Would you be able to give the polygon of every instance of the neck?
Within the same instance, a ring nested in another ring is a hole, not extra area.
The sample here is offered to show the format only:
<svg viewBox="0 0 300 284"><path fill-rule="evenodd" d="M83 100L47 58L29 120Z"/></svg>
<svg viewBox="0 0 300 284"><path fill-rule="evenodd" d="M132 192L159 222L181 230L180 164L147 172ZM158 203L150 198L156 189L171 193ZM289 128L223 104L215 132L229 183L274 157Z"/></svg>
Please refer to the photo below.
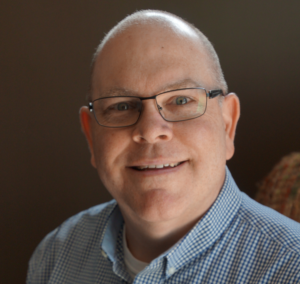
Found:
<svg viewBox="0 0 300 284"><path fill-rule="evenodd" d="M127 244L128 248L133 256L139 260L144 262L149 263L170 248L175 244L191 230L199 220L201 216L190 221L182 223L184 225L178 226L178 222L165 222L155 223L145 222L137 224L128 218L124 217L126 225L126 236Z"/></svg>

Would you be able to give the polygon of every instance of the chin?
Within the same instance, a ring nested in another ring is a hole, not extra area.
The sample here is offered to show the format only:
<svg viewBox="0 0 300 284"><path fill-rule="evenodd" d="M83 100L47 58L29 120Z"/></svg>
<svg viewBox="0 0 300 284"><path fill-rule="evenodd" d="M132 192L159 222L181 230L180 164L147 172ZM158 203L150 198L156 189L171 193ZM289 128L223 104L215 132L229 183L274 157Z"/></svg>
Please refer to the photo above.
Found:
<svg viewBox="0 0 300 284"><path fill-rule="evenodd" d="M143 194L141 197L134 200L134 205L131 201L130 207L138 217L144 221L149 222L161 222L170 220L175 218L181 215L182 210L183 206L183 201L179 196L173 195L169 193L164 190L158 189L154 189Z"/></svg>

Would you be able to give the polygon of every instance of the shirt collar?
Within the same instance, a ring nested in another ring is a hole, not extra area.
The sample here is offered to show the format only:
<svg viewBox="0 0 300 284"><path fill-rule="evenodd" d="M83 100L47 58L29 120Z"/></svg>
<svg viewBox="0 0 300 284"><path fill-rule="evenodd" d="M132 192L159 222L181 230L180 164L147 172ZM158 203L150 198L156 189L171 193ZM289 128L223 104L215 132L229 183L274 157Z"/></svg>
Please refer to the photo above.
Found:
<svg viewBox="0 0 300 284"><path fill-rule="evenodd" d="M150 263L149 267L154 266L164 258L167 258L167 263L166 272L170 268L177 270L196 256L202 253L215 243L232 221L240 207L241 201L240 192L232 177L228 168L226 166L226 174L223 186L216 200L206 213L187 235L184 236L177 244ZM103 234L102 249L113 263L119 258L116 254L124 249L118 247L119 242L118 239L122 230L124 221L120 210L116 203L109 216L107 225Z"/></svg>
<svg viewBox="0 0 300 284"><path fill-rule="evenodd" d="M102 249L110 259L113 263L116 260L117 256L117 252L118 236L124 222L121 212L119 208L115 202L115 206L112 209L111 213L109 214L108 221L106 227L104 231L104 234L102 242Z"/></svg>

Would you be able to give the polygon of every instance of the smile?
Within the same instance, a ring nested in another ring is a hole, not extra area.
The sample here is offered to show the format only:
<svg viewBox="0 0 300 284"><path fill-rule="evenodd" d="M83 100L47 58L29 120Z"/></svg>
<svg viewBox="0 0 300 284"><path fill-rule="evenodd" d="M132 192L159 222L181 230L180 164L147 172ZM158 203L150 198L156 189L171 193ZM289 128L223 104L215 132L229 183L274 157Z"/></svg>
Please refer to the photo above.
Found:
<svg viewBox="0 0 300 284"><path fill-rule="evenodd" d="M155 169L172 168L176 167L182 163L184 162L179 162L177 163L160 164L158 165L146 165L133 167L134 169L141 170L147 170L151 169L151 170Z"/></svg>

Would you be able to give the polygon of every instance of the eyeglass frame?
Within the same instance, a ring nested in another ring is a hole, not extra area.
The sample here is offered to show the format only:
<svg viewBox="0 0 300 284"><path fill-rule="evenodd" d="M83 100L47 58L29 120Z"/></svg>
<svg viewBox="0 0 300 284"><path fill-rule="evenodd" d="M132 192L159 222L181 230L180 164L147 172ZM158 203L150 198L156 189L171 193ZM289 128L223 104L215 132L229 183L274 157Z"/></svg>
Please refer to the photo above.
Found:
<svg viewBox="0 0 300 284"><path fill-rule="evenodd" d="M140 99L140 101L152 99L155 99L158 110L159 113L164 120L168 122L177 122L186 121L198 118L205 114L207 106L207 99L206 102L205 111L200 115L192 118L181 120L172 121L168 120L162 115L160 111L162 107L158 105L156 98L158 96L167 93L184 90L195 89L201 89L205 91L206 95L207 98L212 99L220 95L225 96L222 90L223 89L215 89L208 91L205 88L201 87L193 87L189 88L182 88L171 90L165 91L156 95L148 97L128 96L118 96L102 97L89 102L88 107L91 113L92 112L93 112L95 119L100 126L111 128L120 128L127 127L135 125L138 121L141 115L142 111L140 111L140 113L135 123L129 125L123 126L108 126L100 124L98 120L94 111L93 104L96 101L109 98L128 97L136 98Z"/></svg>

